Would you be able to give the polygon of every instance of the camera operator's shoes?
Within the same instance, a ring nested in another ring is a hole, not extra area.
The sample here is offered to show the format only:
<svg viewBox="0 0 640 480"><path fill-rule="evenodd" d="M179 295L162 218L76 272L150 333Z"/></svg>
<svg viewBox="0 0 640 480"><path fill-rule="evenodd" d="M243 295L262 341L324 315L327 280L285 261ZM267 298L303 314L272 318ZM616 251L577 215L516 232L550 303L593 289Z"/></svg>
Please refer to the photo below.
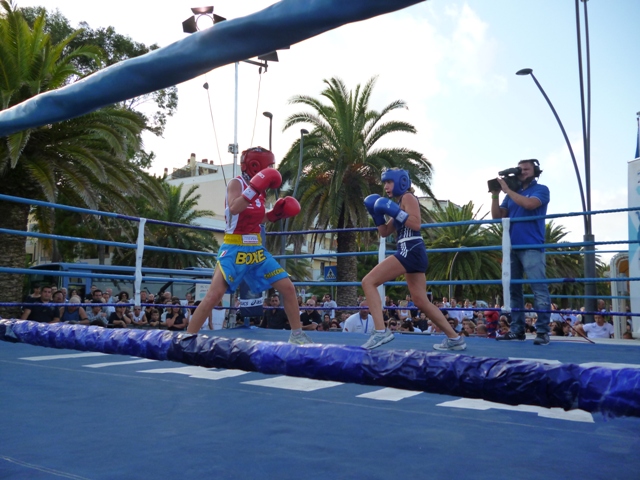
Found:
<svg viewBox="0 0 640 480"><path fill-rule="evenodd" d="M289 338L288 343L292 344L301 345L312 344L314 343L311 339L306 333L302 332L300 334L296 335L292 333L291 333Z"/></svg>
<svg viewBox="0 0 640 480"><path fill-rule="evenodd" d="M496 340L501 341L514 340L521 341L525 341L527 336L523 333L517 334L513 332L509 331L511 332L507 332L504 336L498 337L497 336Z"/></svg>
<svg viewBox="0 0 640 480"><path fill-rule="evenodd" d="M433 349L441 351L456 351L465 350L467 347L466 343L463 337L461 336L457 339L445 338L442 343L433 345Z"/></svg>
<svg viewBox="0 0 640 480"><path fill-rule="evenodd" d="M547 345L550 343L550 339L548 334L546 333L539 333L541 334L537 334L537 335L533 342L534 345Z"/></svg>
<svg viewBox="0 0 640 480"><path fill-rule="evenodd" d="M363 348L368 349L374 349L382 345L391 341L395 338L393 333L386 328L384 332L378 332L374 331L370 336L368 340L362 345Z"/></svg>

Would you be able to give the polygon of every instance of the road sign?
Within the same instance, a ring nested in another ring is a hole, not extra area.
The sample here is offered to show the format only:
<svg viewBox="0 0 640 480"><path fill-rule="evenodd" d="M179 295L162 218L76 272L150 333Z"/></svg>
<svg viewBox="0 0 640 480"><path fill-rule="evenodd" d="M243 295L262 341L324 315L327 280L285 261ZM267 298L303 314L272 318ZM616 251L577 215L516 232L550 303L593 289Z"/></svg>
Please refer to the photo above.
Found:
<svg viewBox="0 0 640 480"><path fill-rule="evenodd" d="M330 266L324 268L324 280L327 281L336 281L337 279L337 266Z"/></svg>

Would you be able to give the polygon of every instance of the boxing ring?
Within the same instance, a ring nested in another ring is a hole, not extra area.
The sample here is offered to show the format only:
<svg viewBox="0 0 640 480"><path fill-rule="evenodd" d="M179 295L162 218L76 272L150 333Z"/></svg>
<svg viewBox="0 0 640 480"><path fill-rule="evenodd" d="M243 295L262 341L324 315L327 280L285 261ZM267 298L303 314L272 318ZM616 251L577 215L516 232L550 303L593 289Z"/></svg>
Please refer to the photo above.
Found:
<svg viewBox="0 0 640 480"><path fill-rule="evenodd" d="M398 334L393 342L373 351L361 349L364 335L312 331L313 345L287 345L288 332L253 328L231 328L194 335L158 329L112 329L63 323L47 324L8 318L0 320L0 399L4 408L0 433L0 479L199 478L459 478L496 479L637 478L640 467L640 370L639 341L583 342L555 340L547 347L534 347L531 342L500 342L469 336L464 354L434 353L431 347L442 339L436 335ZM229 21L144 56L124 61L63 89L46 92L0 113L0 136L86 114L103 106L172 85L217 67L290 45L334 28L409 6L418 0L314 1L284 0L256 14ZM175 254L177 249L144 246L144 225L154 222L181 229L194 227L1 195L0 200L69 210L139 223L138 241L131 244L2 229L0 236L11 235L107 245L136 250L136 263L133 273L119 278L133 282L137 293L130 305L140 305L139 289L143 280L176 281L169 269L147 275L143 266L145 249ZM640 278L548 278L547 282L640 281ZM32 274L30 269L0 266L0 275ZM511 280L503 270L503 278L475 283L507 286ZM524 246L503 244L475 249L507 251ZM16 299L1 299L1 307L14 308L26 305ZM562 246L587 247L623 242L573 243ZM627 209L550 216L544 218L628 211ZM429 285L458 285L467 281L430 281ZM637 318L640 313L612 312L618 316ZM457 249L430 250L431 256ZM422 225L431 228L470 223ZM351 285L332 281L331 286ZM544 245L550 252L558 245ZM234 47L209 48L215 44Z"/></svg>
<svg viewBox="0 0 640 480"><path fill-rule="evenodd" d="M621 455L619 464L598 467L597 472L630 479L639 462L620 453L639 446L637 431L640 424L640 346L636 340L589 342L552 340L550 347L534 347L531 342L496 342L488 338L467 337L469 348L461 355L432 352L432 346L442 338L436 335L398 334L395 341L371 352L360 347L365 335L330 332L311 332L315 345L297 346L286 343L288 332L243 327L205 332L199 335L155 329L114 329L61 323L48 324L12 319L0 320L0 360L3 364L2 397L19 409L5 421L4 444L11 446L0 455L0 470L33 478L112 478L116 474L126 477L141 468L156 476L218 474L224 478L295 476L286 466L289 461L305 470L307 458L293 458L273 450L274 438L295 454L300 443L311 446L318 435L319 451L330 455L303 476L323 479L328 471L340 478L383 477L400 472L416 476L426 468L436 477L452 475L435 465L455 459L445 448L458 449L457 441L486 444L488 432L497 429L504 440L517 444L528 435L539 435L540 445L526 444L526 451L545 457L555 450L543 440L551 434L587 449L593 446L588 439L625 444L611 456ZM336 436L376 448L388 436L406 442L424 441L425 431L440 457L418 450L406 453L411 460L401 467L376 459L366 465L341 456L349 444L324 445ZM144 276L144 235L139 235L139 241L126 247L138 250L135 273L126 277L139 286L143 279L169 280L158 275ZM518 470L523 478L566 476L564 469L538 470L531 466ZM120 472L112 470L119 440L127 443ZM81 458L82 442L101 445L86 464ZM495 465L473 469L480 478L496 475ZM48 446L58 453L55 459L42 452L42 433ZM0 267L0 274L26 274L29 270ZM99 410L110 420L99 419L100 430L89 427ZM46 236L36 232L1 231L2 235ZM137 457L134 437L141 433L143 458ZM142 232L148 220L124 216L119 220L138 222ZM248 455L260 458L254 465L246 465L241 459ZM580 466L588 476L595 467L586 460ZM58 236L58 240L99 242L95 240ZM174 460L171 447L178 443L190 452L176 451ZM0 197L5 201L33 202L27 199ZM111 213L79 209L95 215ZM49 203L52 208L78 209ZM310 415L305 405L322 416ZM479 463L483 455L471 455ZM436 280L429 285L450 283ZM130 305L140 302L138 295Z"/></svg>

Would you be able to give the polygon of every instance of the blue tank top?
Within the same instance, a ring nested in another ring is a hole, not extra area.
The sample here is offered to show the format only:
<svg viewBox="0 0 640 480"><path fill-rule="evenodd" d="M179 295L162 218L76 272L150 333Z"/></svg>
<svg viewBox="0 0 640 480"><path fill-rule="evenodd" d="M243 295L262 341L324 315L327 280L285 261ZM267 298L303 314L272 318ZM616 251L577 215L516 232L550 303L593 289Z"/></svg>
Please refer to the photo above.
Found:
<svg viewBox="0 0 640 480"><path fill-rule="evenodd" d="M421 236L420 231L413 230L405 226L398 221L394 219L394 226L396 230L397 237L396 242L403 239L407 239L413 237L419 237L415 239L419 239L422 240Z"/></svg>
<svg viewBox="0 0 640 480"><path fill-rule="evenodd" d="M407 227L399 221L394 220L394 225L396 232L396 242L400 241L400 240L409 238L414 237L419 237L422 241L421 235L419 230L413 230Z"/></svg>

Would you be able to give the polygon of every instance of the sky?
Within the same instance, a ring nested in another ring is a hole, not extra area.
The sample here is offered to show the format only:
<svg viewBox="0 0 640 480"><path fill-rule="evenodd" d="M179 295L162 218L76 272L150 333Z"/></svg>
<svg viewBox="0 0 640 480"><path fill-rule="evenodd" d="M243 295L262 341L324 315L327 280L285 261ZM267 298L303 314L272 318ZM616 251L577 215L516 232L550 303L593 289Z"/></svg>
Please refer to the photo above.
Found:
<svg viewBox="0 0 640 480"><path fill-rule="evenodd" d="M517 165L518 159L537 158L543 171L540 181L552 191L548 214L582 212L578 183L569 151L551 111L531 77L514 75L521 68L531 68L564 122L584 183L585 177L575 4L574 0L430 0L404 10L336 29L279 52L279 63L270 63L268 71L260 75L256 66L240 63L238 79L238 142L240 151L256 145L269 147L269 121L261 112L273 113L273 151L279 160L300 135L301 124L282 132L285 118L306 108L288 103L294 95L320 96L325 78L340 77L350 90L376 76L370 107L377 110L396 100L404 100L409 108L388 116L414 124L418 134L399 133L386 137L382 146L404 146L422 152L434 166L432 189L437 198L463 205L472 200L480 218L491 209L486 180L496 177L498 171ZM634 158L638 130L635 112L640 112L640 64L636 50L640 44L640 3L636 0L590 0L588 4L591 74L591 210L627 208L627 163ZM235 68L229 64L178 86L179 102L177 114L170 119L163 137L145 136L145 146L157 154L151 172L158 174L185 165L190 154L227 164L233 160L226 147L234 141ZM185 37L180 23L191 15L190 8L212 4L189 1L112 0L106 3L73 0L18 0L19 7L38 5L63 13L73 26L84 20L92 29L109 26L139 42L166 46ZM620 241L628 238L626 213L594 215L593 232L597 241ZM261 0L217 0L213 12L229 19L251 14L275 3ZM553 220L567 229L567 241L581 241L584 231L581 216ZM215 135L204 83L208 81ZM598 247L602 250L627 249L624 244Z"/></svg>

